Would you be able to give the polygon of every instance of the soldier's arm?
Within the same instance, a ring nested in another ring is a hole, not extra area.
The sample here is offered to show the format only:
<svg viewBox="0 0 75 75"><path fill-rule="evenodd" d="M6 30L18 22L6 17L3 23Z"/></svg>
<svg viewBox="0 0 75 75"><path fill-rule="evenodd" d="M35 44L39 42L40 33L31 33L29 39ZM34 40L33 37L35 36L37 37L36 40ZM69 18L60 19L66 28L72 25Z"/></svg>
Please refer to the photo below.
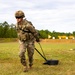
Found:
<svg viewBox="0 0 75 75"><path fill-rule="evenodd" d="M33 35L35 37L37 42L41 41L39 39L39 34L37 30L36 31L35 27L32 26L34 25L29 25L31 24L27 25L27 27L26 27Z"/></svg>

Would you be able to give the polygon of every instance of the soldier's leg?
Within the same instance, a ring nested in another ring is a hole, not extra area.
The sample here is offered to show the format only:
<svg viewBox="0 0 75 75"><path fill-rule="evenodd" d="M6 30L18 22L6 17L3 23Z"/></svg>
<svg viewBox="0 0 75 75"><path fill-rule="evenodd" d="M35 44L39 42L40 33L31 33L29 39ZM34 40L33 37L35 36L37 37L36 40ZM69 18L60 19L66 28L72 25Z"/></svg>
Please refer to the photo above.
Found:
<svg viewBox="0 0 75 75"><path fill-rule="evenodd" d="M34 43L32 42L31 41L28 45L27 49L28 53L29 61L29 65L31 68L33 64L33 60L34 48Z"/></svg>
<svg viewBox="0 0 75 75"><path fill-rule="evenodd" d="M27 68L23 70L26 71L28 70L26 59L25 55L26 49L26 44L22 42L20 45L20 51L19 55L21 62L24 67L25 68Z"/></svg>

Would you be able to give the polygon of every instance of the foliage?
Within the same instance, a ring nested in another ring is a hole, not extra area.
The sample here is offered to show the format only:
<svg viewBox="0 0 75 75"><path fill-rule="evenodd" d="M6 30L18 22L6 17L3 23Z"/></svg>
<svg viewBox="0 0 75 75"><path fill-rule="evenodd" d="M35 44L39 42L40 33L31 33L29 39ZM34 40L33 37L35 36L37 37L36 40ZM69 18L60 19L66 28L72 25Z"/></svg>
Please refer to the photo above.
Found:
<svg viewBox="0 0 75 75"><path fill-rule="evenodd" d="M2 23L0 23L0 38L16 38L17 36L16 30L15 29L15 25L13 24L9 25L6 21ZM59 32L54 32L56 31L51 32L47 30L38 30L40 35L40 38L44 39L48 38L48 34L49 35L53 37L58 38L58 36L64 35L65 36L70 36L71 35L75 36L75 30L73 33L69 33Z"/></svg>
<svg viewBox="0 0 75 75"><path fill-rule="evenodd" d="M2 23L0 23L0 38L16 38L17 36L16 30L15 29L14 24L9 25L6 21Z"/></svg>

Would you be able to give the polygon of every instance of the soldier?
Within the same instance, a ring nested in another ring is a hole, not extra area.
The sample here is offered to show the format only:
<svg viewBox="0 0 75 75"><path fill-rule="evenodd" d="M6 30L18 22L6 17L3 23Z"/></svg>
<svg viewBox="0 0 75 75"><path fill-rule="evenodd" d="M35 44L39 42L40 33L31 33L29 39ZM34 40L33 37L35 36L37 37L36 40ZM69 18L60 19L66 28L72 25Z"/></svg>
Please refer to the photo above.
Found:
<svg viewBox="0 0 75 75"><path fill-rule="evenodd" d="M31 22L25 19L24 20L25 15L23 11L19 10L20 11L16 11L15 16L15 17L17 21L16 28L19 41L20 47L20 51L19 55L21 60L21 62L24 67L24 72L27 72L28 70L28 66L26 60L25 53L27 48L27 50L29 61L29 67L31 68L33 64L33 58L34 50L34 46L35 40L38 42L40 42L38 32L32 24Z"/></svg>

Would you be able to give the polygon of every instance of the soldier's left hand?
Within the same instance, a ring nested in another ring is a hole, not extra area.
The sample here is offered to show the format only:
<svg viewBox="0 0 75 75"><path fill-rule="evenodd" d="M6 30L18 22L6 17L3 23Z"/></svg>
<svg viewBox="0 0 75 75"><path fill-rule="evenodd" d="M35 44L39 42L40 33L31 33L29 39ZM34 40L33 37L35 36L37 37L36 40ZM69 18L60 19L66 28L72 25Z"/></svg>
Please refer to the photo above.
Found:
<svg viewBox="0 0 75 75"><path fill-rule="evenodd" d="M38 38L37 37L36 42L40 42L40 39Z"/></svg>

